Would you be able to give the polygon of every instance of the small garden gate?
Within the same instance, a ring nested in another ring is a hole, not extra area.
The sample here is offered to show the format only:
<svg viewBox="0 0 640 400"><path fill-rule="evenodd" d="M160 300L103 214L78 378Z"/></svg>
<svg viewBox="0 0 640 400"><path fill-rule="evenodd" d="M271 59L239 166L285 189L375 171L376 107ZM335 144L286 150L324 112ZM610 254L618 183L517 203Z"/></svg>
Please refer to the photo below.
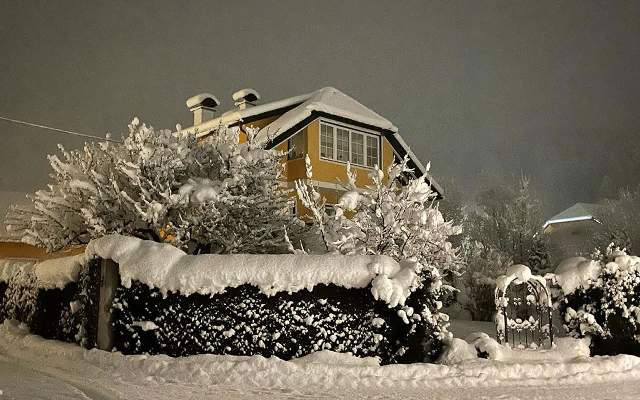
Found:
<svg viewBox="0 0 640 400"><path fill-rule="evenodd" d="M504 276L499 279L495 293L497 338L499 343L508 345L512 348L526 349L549 348L553 346L552 308L551 297L544 278L539 276L532 275L528 274L517 274L517 276Z"/></svg>

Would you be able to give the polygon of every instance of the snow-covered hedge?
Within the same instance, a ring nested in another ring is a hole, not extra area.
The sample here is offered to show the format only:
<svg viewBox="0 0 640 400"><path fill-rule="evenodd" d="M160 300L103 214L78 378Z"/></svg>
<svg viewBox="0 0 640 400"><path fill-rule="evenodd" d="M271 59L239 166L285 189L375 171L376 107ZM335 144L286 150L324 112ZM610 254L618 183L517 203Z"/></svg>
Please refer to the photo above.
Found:
<svg viewBox="0 0 640 400"><path fill-rule="evenodd" d="M235 254L227 255L189 255L172 246L118 235L111 235L90 242L85 256L111 259L119 265L121 283L113 307L117 349L127 353L161 353L178 356L202 353L277 356L285 359L302 356L323 349L352 353L359 356L378 356L385 363L432 360L440 351L440 337L432 325L416 323L422 319L412 311L419 308L419 296L413 295L420 265L415 262L398 263L388 256L344 255L333 254L319 255L298 254L264 255Z"/></svg>
<svg viewBox="0 0 640 400"><path fill-rule="evenodd" d="M321 350L348 352L360 357L372 356L379 357L383 363L421 361L425 359L420 338L409 332L410 326L403 322L397 311L374 299L367 288L348 289L332 285L318 285L310 292L305 290L293 293L280 292L269 297L253 286L243 285L212 296L197 294L186 296L176 293L163 294L157 289L151 289L146 285L135 280L128 289L122 286L118 289L113 311L116 349L128 354L148 353L181 356L205 353L219 354L277 356L283 359L297 358Z"/></svg>
<svg viewBox="0 0 640 400"><path fill-rule="evenodd" d="M592 337L591 347L594 354L640 354L640 257L626 255L624 251L609 248L606 253L591 261L581 257L570 258L559 265L555 275L556 282L563 288L564 296L559 305L565 328L572 337Z"/></svg>
<svg viewBox="0 0 640 400"><path fill-rule="evenodd" d="M95 300L87 298L92 294L96 295L99 282L95 275L89 276L90 266L84 266L84 255L47 260L37 263L29 261L11 260L0 260L0 320L13 319L26 323L32 332L47 338L76 342L80 342L87 337L86 331L91 330L89 321L95 321ZM93 318L87 318L93 312ZM95 326L91 332L95 335Z"/></svg>
<svg viewBox="0 0 640 400"><path fill-rule="evenodd" d="M96 333L100 259L110 259L118 264L121 282L112 308L116 348L126 353L159 353L179 356L203 353L276 356L286 359L303 356L322 349L380 358L383 363L426 361L435 359L441 348L441 326L432 325L413 310L426 309L414 291L420 265L415 262L398 263L388 256L327 254L323 255L293 254L269 255L232 254L228 255L189 255L170 245L118 235L109 235L89 242L84 255L37 264L11 261L0 264L1 319L17 319L28 324L33 332L49 338L81 343L87 347L93 347Z"/></svg>

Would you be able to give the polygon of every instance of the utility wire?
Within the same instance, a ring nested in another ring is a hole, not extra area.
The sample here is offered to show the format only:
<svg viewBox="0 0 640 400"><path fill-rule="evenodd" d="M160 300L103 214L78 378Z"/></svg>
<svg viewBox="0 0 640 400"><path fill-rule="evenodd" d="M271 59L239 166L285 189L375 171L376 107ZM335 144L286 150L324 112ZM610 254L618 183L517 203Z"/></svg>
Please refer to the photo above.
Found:
<svg viewBox="0 0 640 400"><path fill-rule="evenodd" d="M43 129L53 131L64 134L83 137L118 143L119 141L104 137L101 137L88 134L71 131L61 129L39 124L23 121L6 117L0 115L0 120L3 120L15 123L24 125Z"/></svg>

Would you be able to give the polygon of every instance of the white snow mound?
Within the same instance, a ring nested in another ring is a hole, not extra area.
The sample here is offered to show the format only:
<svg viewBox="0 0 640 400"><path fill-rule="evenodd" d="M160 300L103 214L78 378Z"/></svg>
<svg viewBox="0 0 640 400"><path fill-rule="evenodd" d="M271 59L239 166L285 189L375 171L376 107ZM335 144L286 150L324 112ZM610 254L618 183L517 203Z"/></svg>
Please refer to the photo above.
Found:
<svg viewBox="0 0 640 400"><path fill-rule="evenodd" d="M403 304L416 278L412 262L402 267L390 257L373 255L357 255L349 256L334 254L315 255L299 254L256 255L252 254L206 255L189 255L170 245L115 234L92 240L84 252L87 257L98 256L105 259L111 259L118 264L122 284L129 288L133 279L164 292L179 292L185 296L195 293L211 295L224 292L226 288L249 284L258 288L268 296L281 292L293 293L303 289L311 290L318 284L332 284L347 288L365 288L373 281L373 295L392 305Z"/></svg>
<svg viewBox="0 0 640 400"><path fill-rule="evenodd" d="M571 257L561 262L556 269L555 276L556 281L562 288L565 295L571 294L572 293L579 288L583 288L587 286L589 282L597 279L602 269L601 263L596 261L586 259L582 257Z"/></svg>
<svg viewBox="0 0 640 400"><path fill-rule="evenodd" d="M75 256L65 257L46 260L39 262L19 260L0 260L0 282L8 282L10 278L22 272L21 276L26 277L32 274L36 278L35 283L36 287L43 289L63 289L67 284L77 281L80 271L84 261L84 255L80 254Z"/></svg>

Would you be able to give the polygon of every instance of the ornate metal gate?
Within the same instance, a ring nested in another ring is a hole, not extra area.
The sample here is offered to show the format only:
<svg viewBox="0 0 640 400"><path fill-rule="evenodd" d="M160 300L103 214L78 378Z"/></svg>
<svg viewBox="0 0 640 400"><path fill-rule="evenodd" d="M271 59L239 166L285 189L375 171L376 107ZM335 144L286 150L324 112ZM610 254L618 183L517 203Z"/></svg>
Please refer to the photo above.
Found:
<svg viewBox="0 0 640 400"><path fill-rule="evenodd" d="M506 343L513 348L549 348L553 346L552 311L551 298L543 277L533 276L523 282L515 278L503 288L497 287L495 296L497 312L496 321L498 343Z"/></svg>

